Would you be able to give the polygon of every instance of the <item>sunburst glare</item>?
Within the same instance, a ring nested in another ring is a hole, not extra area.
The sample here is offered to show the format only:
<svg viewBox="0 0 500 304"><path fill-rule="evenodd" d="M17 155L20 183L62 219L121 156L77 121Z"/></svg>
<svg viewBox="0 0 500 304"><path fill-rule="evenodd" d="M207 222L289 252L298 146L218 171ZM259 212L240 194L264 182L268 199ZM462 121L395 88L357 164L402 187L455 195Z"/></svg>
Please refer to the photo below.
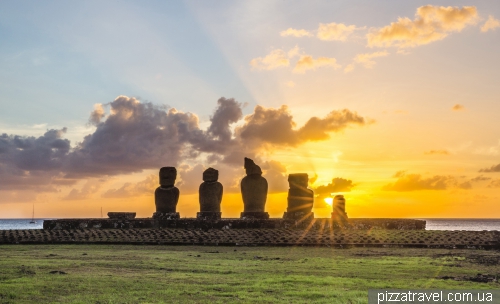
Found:
<svg viewBox="0 0 500 304"><path fill-rule="evenodd" d="M329 197L327 198L324 199L324 200L327 204L331 206L333 203L333 198Z"/></svg>

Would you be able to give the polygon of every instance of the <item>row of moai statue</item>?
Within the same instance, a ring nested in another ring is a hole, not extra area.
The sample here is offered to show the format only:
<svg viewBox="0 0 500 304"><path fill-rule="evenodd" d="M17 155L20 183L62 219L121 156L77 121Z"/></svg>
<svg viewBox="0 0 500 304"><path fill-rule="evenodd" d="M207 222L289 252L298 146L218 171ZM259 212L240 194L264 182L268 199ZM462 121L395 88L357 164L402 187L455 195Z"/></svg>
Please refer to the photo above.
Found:
<svg viewBox="0 0 500 304"><path fill-rule="evenodd" d="M241 180L241 188L244 210L241 214L241 219L268 219L269 215L265 210L265 204L267 199L268 185L267 180L263 177L261 168L248 158L244 158L244 167L247 175ZM308 188L308 176L305 172L288 175L289 188L287 201L288 205L287 210L284 214L285 219L299 220L303 219L314 218L312 210L314 199L314 192ZM162 167L159 173L160 185L155 192L155 199L156 211L152 218L171 219L181 218L176 209L179 197L179 189L174 186L177 172L175 167ZM221 219L221 213L220 207L223 193L223 186L218 180L218 170L209 168L203 172L203 182L199 188L199 196L200 210L197 214L197 219ZM345 198L341 195L334 196L332 219L341 220L347 220L345 209Z"/></svg>

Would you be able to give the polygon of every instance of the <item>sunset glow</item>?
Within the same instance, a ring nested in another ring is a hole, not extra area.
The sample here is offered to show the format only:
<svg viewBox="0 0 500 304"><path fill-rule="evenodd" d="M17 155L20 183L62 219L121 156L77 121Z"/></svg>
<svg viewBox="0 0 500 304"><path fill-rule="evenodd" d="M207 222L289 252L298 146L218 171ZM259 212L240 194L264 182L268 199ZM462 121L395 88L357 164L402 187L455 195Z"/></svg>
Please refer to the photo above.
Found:
<svg viewBox="0 0 500 304"><path fill-rule="evenodd" d="M333 203L333 198L329 197L331 198L325 198L324 200L326 203L327 204L331 206Z"/></svg>
<svg viewBox="0 0 500 304"><path fill-rule="evenodd" d="M120 3L84 1L73 6L35 3L30 7L14 2L2 4L0 33L2 40L0 51L0 218L30 218L34 202L36 218L100 217L110 211L134 211L138 217L150 217L155 210L154 195L160 166L176 166L180 198L177 207L181 217L194 217L199 210L198 193L203 171L209 167L217 168L224 191L221 207L223 217L238 217L243 208L239 183L244 176L243 157L252 158L261 168L269 186L266 210L273 217L282 217L287 207L288 173L307 173L315 198L313 210L316 217L330 217L333 193L343 193L349 217L474 218L500 217L500 85L500 4L495 1L459 1L429 3L361 1L359 6L331 1L308 2L224 1L216 2L190 1L175 4L154 1L146 5L136 1Z"/></svg>

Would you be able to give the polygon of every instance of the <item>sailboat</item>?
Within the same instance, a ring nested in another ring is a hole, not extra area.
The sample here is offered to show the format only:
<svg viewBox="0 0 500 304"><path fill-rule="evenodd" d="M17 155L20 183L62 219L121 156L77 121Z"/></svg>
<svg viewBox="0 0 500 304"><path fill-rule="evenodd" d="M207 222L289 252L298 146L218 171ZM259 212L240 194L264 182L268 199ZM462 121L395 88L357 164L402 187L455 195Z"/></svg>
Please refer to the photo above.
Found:
<svg viewBox="0 0 500 304"><path fill-rule="evenodd" d="M36 224L36 221L34 219L34 203L33 205L32 220L28 223L32 224Z"/></svg>

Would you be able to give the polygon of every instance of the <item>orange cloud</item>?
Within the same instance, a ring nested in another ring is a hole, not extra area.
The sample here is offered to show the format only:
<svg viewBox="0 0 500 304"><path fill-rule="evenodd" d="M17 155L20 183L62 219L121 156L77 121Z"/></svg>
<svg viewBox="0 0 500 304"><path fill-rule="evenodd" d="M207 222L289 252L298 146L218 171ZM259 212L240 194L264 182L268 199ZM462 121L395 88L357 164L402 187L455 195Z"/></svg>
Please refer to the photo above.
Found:
<svg viewBox="0 0 500 304"><path fill-rule="evenodd" d="M341 67L337 62L336 58L320 57L316 59L309 55L302 55L296 64L296 65L293 71L296 73L303 73L307 70L314 70L319 67L322 67L329 66L335 69L337 69Z"/></svg>
<svg viewBox="0 0 500 304"><path fill-rule="evenodd" d="M373 47L381 47L396 46L402 48L419 46L443 39L448 36L450 32L461 32L466 26L476 24L478 20L478 15L476 7L472 6L465 6L461 8L448 6L448 7L427 5L418 8L414 20L407 18L398 18L398 21L379 29L377 29L367 35L368 46Z"/></svg>
<svg viewBox="0 0 500 304"><path fill-rule="evenodd" d="M68 187L81 180L88 180L83 186L71 190L65 199L88 199L101 190L103 182L110 176L138 172L148 169L157 169L165 165L178 166L179 186L184 193L195 193L199 184L187 181L200 180L204 168L201 164L191 167L184 164L200 162L217 167L224 166L222 178L225 184L234 188L234 178L240 176L243 157L250 157L263 162L258 156L279 147L293 147L308 142L328 139L331 133L338 132L354 125L365 125L372 122L348 109L330 112L323 117L310 117L303 126L298 128L286 106L276 109L257 106L252 114L243 117L242 108L243 104L233 99L219 98L207 129L200 129L198 116L193 113L177 111L173 108L141 101L125 96L118 96L114 101L104 105L109 113L103 117L101 106L95 108L90 119L96 126L95 130L84 137L83 141L71 147L69 140L62 138L67 129L49 130L40 137L0 134L0 191L59 192L61 187ZM137 184L127 184L105 192L102 197L114 197L137 196L151 191L157 183L153 176ZM285 170L276 163L269 162L269 174L282 182ZM243 122L233 129L232 125L239 121ZM103 178L99 181L91 178Z"/></svg>
<svg viewBox="0 0 500 304"><path fill-rule="evenodd" d="M481 32L488 32L489 30L493 30L499 27L500 27L500 20L494 18L494 17L490 15L487 21L483 24L481 28Z"/></svg>
<svg viewBox="0 0 500 304"><path fill-rule="evenodd" d="M281 32L280 31L280 36L284 37L289 36L297 37L312 36L312 34L306 30L302 29L299 30L291 28L288 28L288 29Z"/></svg>
<svg viewBox="0 0 500 304"><path fill-rule="evenodd" d="M496 179L496 180L491 181L489 185L486 187L491 188L500 188L500 179Z"/></svg>
<svg viewBox="0 0 500 304"><path fill-rule="evenodd" d="M474 178L471 179L472 182L480 182L490 180L492 179L489 177L485 177L481 175L479 176L478 176Z"/></svg>
<svg viewBox="0 0 500 304"><path fill-rule="evenodd" d="M347 73L351 72L355 68L355 64L360 64L364 66L366 68L373 68L373 67L376 63L372 58L388 56L390 54L386 51L382 51L384 52L378 52L359 54L354 57L353 62L344 68L344 72Z"/></svg>
<svg viewBox="0 0 500 304"><path fill-rule="evenodd" d="M151 174L141 181L135 184L131 183L126 183L121 187L117 189L109 189L100 196L106 198L127 198L140 196L145 195L151 195L154 191L157 186L158 188L158 176Z"/></svg>
<svg viewBox="0 0 500 304"><path fill-rule="evenodd" d="M489 168L480 169L479 172L500 172L500 164L496 165L494 165Z"/></svg>
<svg viewBox="0 0 500 304"><path fill-rule="evenodd" d="M449 155L450 153L446 150L430 150L423 153L426 155Z"/></svg>
<svg viewBox="0 0 500 304"><path fill-rule="evenodd" d="M357 29L355 25L351 25L347 26L346 24L331 22L333 23L325 24L321 23L318 29L317 36L320 40L333 41L333 40L340 41L346 41L349 35L350 35Z"/></svg>
<svg viewBox="0 0 500 304"><path fill-rule="evenodd" d="M399 171L393 176L399 179L396 182L388 184L382 187L382 190L387 191L395 191L402 192L424 190L446 190L450 186L455 184L456 182L455 178L448 176L444 176L438 175L428 178L424 178L419 174L408 174L403 171ZM462 185L459 187L466 187L466 185Z"/></svg>
<svg viewBox="0 0 500 304"><path fill-rule="evenodd" d="M458 111L465 110L465 107L463 105L459 104L455 104L451 109L454 111Z"/></svg>
<svg viewBox="0 0 500 304"><path fill-rule="evenodd" d="M95 125L96 125L106 116L104 108L102 104L99 103L94 105L94 109L91 113L90 117L89 118L89 123Z"/></svg>
<svg viewBox="0 0 500 304"><path fill-rule="evenodd" d="M353 184L352 180L337 177L332 179L332 182L326 185L323 185L316 188L314 190L315 195L317 195L321 197L329 196L333 193L345 192L349 192L353 189L352 188L356 186L356 184Z"/></svg>
<svg viewBox="0 0 500 304"><path fill-rule="evenodd" d="M350 63L352 64L348 64L344 69L344 72L347 73L352 72L350 71L354 70L354 64Z"/></svg>
<svg viewBox="0 0 500 304"><path fill-rule="evenodd" d="M332 111L323 118L313 117L308 120L301 128L295 129L296 124L288 110L287 106L283 105L279 109L267 108L260 106L255 106L254 113L246 116L244 125L236 129L236 137L248 141L250 140L263 142L269 144L285 146L296 146L308 141L317 141L329 139L329 132L338 132L346 128L351 125L365 125L367 120L357 114L346 109L338 111Z"/></svg>
<svg viewBox="0 0 500 304"><path fill-rule="evenodd" d="M251 66L256 69L267 70L271 70L282 67L287 67L290 63L287 55L282 49L277 49L270 52L267 56L255 58L250 61Z"/></svg>
<svg viewBox="0 0 500 304"><path fill-rule="evenodd" d="M373 58L380 57L384 57L390 54L386 51L382 51L384 52L376 52L372 53L358 54L354 59L355 62L361 64L365 67L367 68L371 68L377 63L371 59Z"/></svg>
<svg viewBox="0 0 500 304"><path fill-rule="evenodd" d="M97 180L87 180L83 187L80 190L76 189L72 189L69 193L69 194L62 199L66 200L83 200L91 198L97 192L98 192L106 181L104 179L101 179Z"/></svg>

